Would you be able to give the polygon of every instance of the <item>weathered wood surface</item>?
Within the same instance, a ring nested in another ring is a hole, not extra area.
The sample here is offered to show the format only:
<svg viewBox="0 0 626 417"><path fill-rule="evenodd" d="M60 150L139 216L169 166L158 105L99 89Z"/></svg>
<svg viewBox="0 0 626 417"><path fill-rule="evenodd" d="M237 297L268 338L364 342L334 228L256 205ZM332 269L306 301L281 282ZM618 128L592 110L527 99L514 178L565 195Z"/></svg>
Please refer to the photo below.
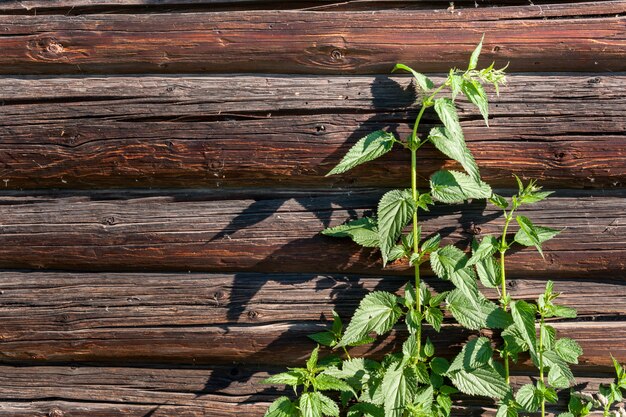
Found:
<svg viewBox="0 0 626 417"><path fill-rule="evenodd" d="M280 395L292 395L281 387L262 386L261 381L276 370L267 368L221 367L210 369L200 367L192 368L67 367L63 366L18 367L2 366L0 377L0 395L13 399L0 405L0 416L23 417L81 417L85 416L108 417L126 416L141 417L148 416L157 417L175 416L196 417L204 416L229 417L233 416L254 417L262 416L270 401ZM455 414L464 416L493 415L495 408L490 400L463 398L455 404ZM610 377L587 377L578 379L591 389L610 381ZM530 382L527 376L513 376L512 385L517 386ZM563 404L549 410L562 409Z"/></svg>
<svg viewBox="0 0 626 417"><path fill-rule="evenodd" d="M356 215L369 212L375 208L381 192L327 192L320 196L297 194L291 197L256 200L210 200L200 192L193 194L175 193L159 197L133 198L128 192L117 199L96 193L81 196L27 195L0 196L0 268L18 268L84 270L122 270L243 272L380 273L381 266L379 256L371 250L361 250L349 241L321 236L320 232L326 225L337 225ZM556 238L545 244L545 263L534 250L524 249L510 255L508 267L511 276L598 276L623 273L626 266L626 246L622 238L626 199L598 194L565 193L524 210L536 224L567 229ZM499 233L502 223L500 213L483 204L437 207L422 217L424 237L439 230L446 243L465 244L476 234ZM405 264L389 267L387 273L410 272Z"/></svg>
<svg viewBox="0 0 626 417"><path fill-rule="evenodd" d="M0 338L0 356L3 361L71 361L211 363L251 363L296 364L302 361L313 344L305 335L322 330L333 307L347 320L365 292L377 289L396 291L407 281L401 277L375 277L358 279L352 276L325 276L240 274L236 275L192 274L118 274L24 273L7 271L0 273ZM580 309L581 322L558 323L556 328L580 341L586 352L582 364L601 369L611 364L607 351L626 360L626 348L621 342L626 335L626 324L623 320L626 291L622 281L597 282L565 279L556 283L557 290L563 292L561 303ZM472 334L448 323L441 334L428 333L444 357L449 355ZM511 280L511 295L527 299L536 297L545 285L545 280ZM397 340L393 337L372 347L359 348L354 351L379 356L396 345ZM442 282L430 279L435 288L442 288Z"/></svg>
<svg viewBox="0 0 626 417"><path fill-rule="evenodd" d="M449 12L443 9L427 11L389 10L369 12L256 11L252 12L65 16L0 16L0 50L0 69L1 73L174 72L385 73L399 60L426 72L445 71L451 66L465 66L469 53L484 32L486 40L482 62L510 62L510 71L626 71L626 50L623 45L625 1L614 1L556 5L518 6Z"/></svg>
<svg viewBox="0 0 626 417"><path fill-rule="evenodd" d="M250 324L260 325L284 322L313 321L325 322L334 308L347 320L364 295L371 291L380 290L401 293L408 277L396 276L379 276L242 273L238 274L166 273L90 273L5 271L0 273L0 318L4 331L78 331L129 326L145 329L160 326L192 326ZM606 278L599 280L566 279L556 281L555 286L560 293L559 303L576 308L581 320L607 320L624 319L626 315L626 278ZM546 279L510 279L508 292L515 298L533 300L544 291ZM426 278L426 282L436 291L450 290L450 284L435 278ZM485 291L493 299L497 298L495 291Z"/></svg>
<svg viewBox="0 0 626 417"><path fill-rule="evenodd" d="M213 12L220 11L251 10L303 10L328 11L347 10L414 9L447 9L450 5L449 0L348 0L344 1L320 0L301 0L295 1L273 0L160 0L156 2L148 0L4 0L0 5L0 13L17 14L58 14L71 15L99 13L146 13L162 11L174 11L178 12L201 11ZM518 0L458 0L454 2L456 8L467 7L515 5L527 5L528 1ZM532 4L570 3L583 2L580 0L535 0Z"/></svg>
<svg viewBox="0 0 626 417"><path fill-rule="evenodd" d="M386 128L404 137L410 132L414 111L405 111L416 99L409 77L371 77L251 76L213 77L0 78L0 176L4 189L102 187L203 187L286 186L309 187L350 185L384 187L408 185L406 152L398 150L357 170L338 176L323 178L356 140L375 129ZM621 187L626 176L626 75L533 76L513 75L500 97L492 99L490 129L471 106L460 100L462 125L485 179L496 185L511 186L513 171L537 179L547 186L570 187ZM424 178L446 162L436 150L427 146L420 154L419 175ZM425 114L423 133L436 121L434 113Z"/></svg>

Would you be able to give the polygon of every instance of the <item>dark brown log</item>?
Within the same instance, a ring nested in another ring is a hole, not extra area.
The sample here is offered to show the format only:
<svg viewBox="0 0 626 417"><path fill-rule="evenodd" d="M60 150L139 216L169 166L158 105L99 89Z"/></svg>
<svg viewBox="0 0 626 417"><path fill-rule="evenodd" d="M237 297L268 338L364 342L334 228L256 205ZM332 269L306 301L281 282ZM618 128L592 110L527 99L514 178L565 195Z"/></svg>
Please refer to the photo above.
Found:
<svg viewBox="0 0 626 417"><path fill-rule="evenodd" d="M294 198L214 201L200 192L193 194L176 193L159 197L132 198L132 194L122 194L119 200L96 193L81 196L21 195L0 197L0 268L16 268L86 270L121 270L245 272L381 273L380 255L372 250L362 250L347 240L321 236L320 232L325 226L341 224L351 217L374 210L381 192L353 192L347 196L342 192L328 192L321 196L294 193ZM536 224L565 229L559 236L545 244L545 263L535 251L528 248L512 253L508 262L509 275L569 277L622 274L626 266L626 249L622 236L625 199L596 193L590 195L565 193L523 210ZM466 244L475 234L498 234L502 226L501 214L483 203L463 206L438 206L422 217L424 237L439 231L444 237L444 243ZM387 273L411 273L405 264L398 264L386 269Z"/></svg>
<svg viewBox="0 0 626 417"><path fill-rule="evenodd" d="M465 67L470 52L484 32L486 39L482 63L509 62L511 71L624 71L626 54L622 42L626 2L614 1L559 5L521 6L447 12L442 9L433 11L327 12L264 11L223 13L61 16L5 16L0 19L0 50L0 69L1 73L206 72L355 73L387 73L399 60L424 72L447 71L451 66Z"/></svg>
<svg viewBox="0 0 626 417"><path fill-rule="evenodd" d="M261 380L280 369L230 367L202 368L154 368L42 366L16 367L2 366L0 377L0 394L4 400L0 408L0 416L21 417L83 417L87 416L104 417L148 417L199 417L203 416L230 417L234 415L246 417L261 417L271 401L280 395L293 395L281 387L273 387L261 384ZM459 400L455 404L455 415L492 416L495 408L491 400L458 396ZM609 382L611 378L586 377L578 379L590 390L597 389L599 384ZM527 376L517 376L512 378L512 383L516 388L531 381ZM564 405L550 407L550 411L563 409Z"/></svg>
<svg viewBox="0 0 626 417"><path fill-rule="evenodd" d="M0 78L0 100L5 104L0 113L0 179L5 189L57 187L64 188L122 187L202 187L281 186L318 187L327 185L391 187L408 185L407 152L399 149L376 161L341 175L323 178L356 140L375 129L386 128L406 137L415 111L403 112L416 100L408 77L239 77L177 77L37 79ZM492 100L490 128L486 127L474 109L460 100L461 117L466 136L486 180L495 185L512 186L512 172L538 179L546 186L569 187L622 187L626 173L626 75L572 76L553 75L529 76L513 75L500 97ZM422 181L446 162L434 148L426 146L420 153L419 173ZM426 113L423 133L436 121L434 114Z"/></svg>
<svg viewBox="0 0 626 417"><path fill-rule="evenodd" d="M347 321L365 294L377 290L401 293L408 277L389 276L383 277L362 277L351 275L261 274L162 274L134 273L126 274L96 273L18 272L0 272L0 319L5 333L18 331L47 332L78 332L104 328L134 327L140 331L148 331L157 326L175 326L184 327L247 324L261 325L284 322L325 322L334 308ZM560 280L555 283L555 289L560 292L559 303L575 308L581 320L611 320L626 318L626 284L623 279L610 280L606 278L599 282L594 280ZM516 298L535 300L545 287L545 280L509 279L509 294ZM450 284L435 278L427 278L426 282L436 290L451 290ZM488 296L497 300L496 291L485 291Z"/></svg>
<svg viewBox="0 0 626 417"><path fill-rule="evenodd" d="M407 280L400 277L364 278L332 276L320 277L248 274L229 275L181 274L91 274L2 272L0 276L0 312L1 332L0 356L5 361L72 361L214 363L300 363L312 346L306 335L323 329L333 308L342 314L346 322L362 296L373 289L397 291ZM580 309L580 318L587 320L623 320L626 285L622 282L572 281L557 281L556 290L562 292L560 303ZM618 357L626 357L619 341L626 336L624 321L560 323L556 325L563 333L580 341L586 352L583 365L604 370L610 364L607 351ZM454 355L457 347L472 334L453 325L447 325L441 334L428 333L444 357ZM512 296L527 299L537 297L545 285L544 280L511 280ZM398 344L391 338L374 346L358 349L353 353L366 353L378 357ZM440 288L439 280L426 280Z"/></svg>

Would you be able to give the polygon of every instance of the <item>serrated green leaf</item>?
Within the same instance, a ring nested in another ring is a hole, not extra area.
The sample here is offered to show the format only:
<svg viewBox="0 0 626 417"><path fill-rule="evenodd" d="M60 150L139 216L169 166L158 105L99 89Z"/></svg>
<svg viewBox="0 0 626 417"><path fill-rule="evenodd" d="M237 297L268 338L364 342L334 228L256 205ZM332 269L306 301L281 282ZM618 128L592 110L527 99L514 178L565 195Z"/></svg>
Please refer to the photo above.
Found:
<svg viewBox="0 0 626 417"><path fill-rule="evenodd" d="M466 174L456 171L440 170L433 174L430 179L430 184L433 198L445 203L460 203L469 199L485 199L490 197L492 193L491 187L483 181L477 181Z"/></svg>
<svg viewBox="0 0 626 417"><path fill-rule="evenodd" d="M388 255L391 249L396 243L402 231L415 212L416 206L410 190L392 190L383 195L378 206L378 232L381 250L383 258L383 263L386 264L388 259Z"/></svg>
<svg viewBox="0 0 626 417"><path fill-rule="evenodd" d="M376 219L365 217L360 219L354 220L338 226L328 228L320 232L324 235L334 237L349 237L358 244L365 247L379 247L379 241Z"/></svg>
<svg viewBox="0 0 626 417"><path fill-rule="evenodd" d="M370 403L365 402L361 402L351 406L347 414L347 417L385 417L384 410L382 406L378 406Z"/></svg>
<svg viewBox="0 0 626 417"><path fill-rule="evenodd" d="M577 316L577 312L574 308L563 306L558 305L554 305L551 310L551 314L554 316L564 318L576 318Z"/></svg>
<svg viewBox="0 0 626 417"><path fill-rule="evenodd" d="M494 193L489 200L491 203L500 208L504 210L505 209L507 208L509 204L507 200L503 197L499 195Z"/></svg>
<svg viewBox="0 0 626 417"><path fill-rule="evenodd" d="M510 388L502 376L492 368L485 367L472 370L471 373L462 369L458 371L448 374L448 376L459 391L471 395L477 395L500 399L506 397L510 392Z"/></svg>
<svg viewBox="0 0 626 417"><path fill-rule="evenodd" d="M317 394L318 398L320 399L322 415L332 417L339 417L340 410L336 403L330 398L323 394L318 392L313 394Z"/></svg>
<svg viewBox="0 0 626 417"><path fill-rule="evenodd" d="M419 354L417 340L415 334L411 334L403 344L402 347L402 353L405 359L410 359L418 357Z"/></svg>
<svg viewBox="0 0 626 417"><path fill-rule="evenodd" d="M359 341L367 337L370 332L374 332L380 335L389 331L398 320L402 312L398 304L398 298L393 294L387 292L378 291L367 294L361 301L360 304L346 329L345 333L338 346L347 346L354 342Z"/></svg>
<svg viewBox="0 0 626 417"><path fill-rule="evenodd" d="M540 245L546 241L551 239L560 233L559 230L541 226L537 226L531 223L528 219L523 216L517 216L522 217L528 221L524 221L526 227L532 227L532 236L524 229L520 229L515 236L515 241L525 246L536 246L536 241Z"/></svg>
<svg viewBox="0 0 626 417"><path fill-rule="evenodd" d="M463 79L460 75L456 74L455 74L453 70L451 70L448 78L450 86L451 92L452 100L455 100L457 96L461 91L461 87L463 80Z"/></svg>
<svg viewBox="0 0 626 417"><path fill-rule="evenodd" d="M269 377L261 382L265 384L288 385L294 387L303 383L303 376L301 373L291 370L289 371L273 375Z"/></svg>
<svg viewBox="0 0 626 417"><path fill-rule="evenodd" d="M450 98L444 97L440 97L435 100L434 104L434 108L441 121L452 138L464 140L461 126L459 121L456 107L454 103Z"/></svg>
<svg viewBox="0 0 626 417"><path fill-rule="evenodd" d="M414 70L406 65L397 63L392 71L393 72L399 70L403 70L412 74L415 79L422 90L426 91L431 90L434 86L433 82L429 78L422 74Z"/></svg>
<svg viewBox="0 0 626 417"><path fill-rule="evenodd" d="M450 366L449 362L444 358L436 357L430 361L430 366L433 372L438 375L443 375L447 373Z"/></svg>
<svg viewBox="0 0 626 417"><path fill-rule="evenodd" d="M529 349L528 345L522 335L518 328L515 324L512 324L505 329L501 334L503 339L505 343L506 349L510 356L515 362L517 359L517 355L528 350Z"/></svg>
<svg viewBox="0 0 626 417"><path fill-rule="evenodd" d="M425 343L424 346L424 353L426 356L427 357L431 357L433 356L435 352L435 348L430 339L431 338L427 338Z"/></svg>
<svg viewBox="0 0 626 417"><path fill-rule="evenodd" d="M475 266L478 276L482 284L483 285L488 288L498 288L501 284L501 271L499 263L492 257L488 257L477 262Z"/></svg>
<svg viewBox="0 0 626 417"><path fill-rule="evenodd" d="M515 396L515 400L523 407L525 411L532 413L537 411L541 404L542 399L542 395L540 391L536 389L535 385L529 384L521 386Z"/></svg>
<svg viewBox="0 0 626 417"><path fill-rule="evenodd" d="M550 191L545 191L547 192L533 192L526 194L522 195L519 199L520 203L525 204L531 204L545 200L549 196L554 193Z"/></svg>
<svg viewBox="0 0 626 417"><path fill-rule="evenodd" d="M322 373L313 378L313 385L316 389L321 391L328 390L344 391L349 392L354 392L353 388L349 384L344 381L326 373Z"/></svg>
<svg viewBox="0 0 626 417"><path fill-rule="evenodd" d="M296 407L288 397L282 396L275 400L269 407L264 416L265 417L298 417L299 415L298 411Z"/></svg>
<svg viewBox="0 0 626 417"><path fill-rule="evenodd" d="M319 397L316 392L308 392L301 395L299 402L299 408L301 413L303 417L323 417L322 412L322 405Z"/></svg>
<svg viewBox="0 0 626 417"><path fill-rule="evenodd" d="M334 334L330 332L326 331L325 332L321 332L308 335L307 337L308 337L313 340L319 344L324 346L333 347L336 343L337 342Z"/></svg>
<svg viewBox="0 0 626 417"><path fill-rule="evenodd" d="M489 339L485 337L478 337L467 342L462 349L460 354L463 358L463 365L464 369L469 370L481 367L487 364L491 358L493 354Z"/></svg>
<svg viewBox="0 0 626 417"><path fill-rule="evenodd" d="M338 313L334 310L332 311L333 321L331 331L333 333L336 335L341 335L343 328L343 324L341 318Z"/></svg>
<svg viewBox="0 0 626 417"><path fill-rule="evenodd" d="M437 307L429 307L424 310L424 317L427 322L431 325L436 332L440 332L442 323L444 317L442 311Z"/></svg>
<svg viewBox="0 0 626 417"><path fill-rule="evenodd" d="M392 262L407 256L407 254L405 248L401 245L394 245L396 246L392 247L387 255L387 262Z"/></svg>
<svg viewBox="0 0 626 417"><path fill-rule="evenodd" d="M381 388L384 395L384 408L386 417L402 417L407 403L412 400L416 393L418 382L415 372L412 367L403 367L398 364L388 370L385 374L382 383Z"/></svg>
<svg viewBox="0 0 626 417"><path fill-rule="evenodd" d="M448 157L460 163L470 176L477 181L480 180L480 174L476 163L469 149L466 145L463 136L453 135L450 132L446 127L439 126L431 129L428 137L431 143L441 152Z"/></svg>
<svg viewBox="0 0 626 417"><path fill-rule="evenodd" d="M380 130L371 133L361 139L350 149L339 163L326 176L338 174L345 172L359 165L377 158L383 155L391 150L395 141L394 134Z"/></svg>
<svg viewBox="0 0 626 417"><path fill-rule="evenodd" d="M494 303L486 299L470 300L460 291L457 289L450 292L447 298L448 308L458 322L466 328L474 330L479 330L483 328L489 328L494 329L507 327L511 322L509 315Z"/></svg>
<svg viewBox="0 0 626 417"><path fill-rule="evenodd" d="M473 302L479 298L479 294L474 270L467 266L467 257L461 250L451 245L448 245L431 253L430 258L431 267L437 276L443 279L452 281L456 287L466 295L467 299Z"/></svg>
<svg viewBox="0 0 626 417"><path fill-rule="evenodd" d="M421 250L426 253L430 253L438 249L440 245L441 239L441 238L440 234L436 234L422 243Z"/></svg>
<svg viewBox="0 0 626 417"><path fill-rule="evenodd" d="M583 351L579 344L574 340L569 338L561 338L556 341L553 348L554 352L563 360L568 363L574 364L578 364L578 359L583 353Z"/></svg>
<svg viewBox="0 0 626 417"><path fill-rule="evenodd" d="M490 235L486 235L482 240L478 246L474 246L474 242L472 245L473 252L472 256L467 263L468 266L473 265L482 260L493 256L494 253L499 249L500 243L498 239Z"/></svg>
<svg viewBox="0 0 626 417"><path fill-rule="evenodd" d="M553 347L556 340L556 329L549 325L544 325L540 327L540 332L542 339L543 347L549 350Z"/></svg>
<svg viewBox="0 0 626 417"><path fill-rule="evenodd" d="M468 70L472 70L476 68L478 63L478 61L481 51L484 38L484 33L481 39L481 40L477 46L472 53L469 61Z"/></svg>
<svg viewBox="0 0 626 417"><path fill-rule="evenodd" d="M479 81L472 79L464 79L462 85L462 90L464 94L468 99L471 102L478 108L485 121L486 125L489 126L488 119L488 103L486 94L483 87Z"/></svg>
<svg viewBox="0 0 626 417"><path fill-rule="evenodd" d="M552 351L547 351L543 353L544 364L550 369L548 375L548 383L555 388L568 388L574 379L573 374L566 362L556 353Z"/></svg>
<svg viewBox="0 0 626 417"><path fill-rule="evenodd" d="M313 350L309 358L306 363L307 371L312 372L317 369L317 364L319 353L319 346L316 346Z"/></svg>
<svg viewBox="0 0 626 417"><path fill-rule="evenodd" d="M536 339L535 318L536 312L536 307L522 300L519 300L511 302L511 313L513 320L523 339L530 348L532 352L536 352L537 348Z"/></svg>

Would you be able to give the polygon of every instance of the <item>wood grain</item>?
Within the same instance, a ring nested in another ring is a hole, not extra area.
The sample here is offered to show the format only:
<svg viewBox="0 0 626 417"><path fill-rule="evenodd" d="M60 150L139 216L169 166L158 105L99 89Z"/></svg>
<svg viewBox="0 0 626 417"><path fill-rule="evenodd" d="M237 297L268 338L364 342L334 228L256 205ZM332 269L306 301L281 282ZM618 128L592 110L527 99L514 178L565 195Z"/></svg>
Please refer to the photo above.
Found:
<svg viewBox="0 0 626 417"><path fill-rule="evenodd" d="M406 152L398 149L378 160L339 176L324 177L356 140L375 129L386 128L404 138L410 131L415 110L406 111L415 100L414 88L407 77L329 77L297 76L173 77L47 78L0 77L0 164L0 183L5 190L31 188L158 187L240 187L265 186L302 187L341 186L391 187L408 185ZM548 186L579 188L623 188L626 174L626 75L555 75L538 76L512 75L500 98L492 97L490 128L486 127L475 110L460 99L460 113L466 137L487 182L504 187L513 185L512 173L521 173ZM421 184L435 169L449 165L434 148L427 146L420 152L419 174ZM437 117L427 111L422 132L427 133Z"/></svg>
<svg viewBox="0 0 626 417"><path fill-rule="evenodd" d="M401 293L408 277L396 276L381 276L241 273L237 274L167 273L89 273L0 271L0 319L4 331L62 332L66 331L77 332L103 328L132 327L145 330L160 326L177 326L184 327L239 324L258 325L286 322L316 322L325 323L334 308L347 321L364 295L375 290ZM577 309L580 321L626 319L626 286L623 278L598 280L565 279L556 281L555 288L560 292L559 303ZM546 279L509 279L509 294L515 298L534 300L544 291ZM428 285L436 292L451 289L451 284L435 278L424 278ZM484 290L494 300L499 298L495 291Z"/></svg>
<svg viewBox="0 0 626 417"><path fill-rule="evenodd" d="M121 73L169 72L382 73L388 72L396 62L404 62L424 72L446 71L452 66L463 67L483 32L486 39L482 63L495 60L502 64L510 62L510 71L622 71L626 69L623 41L626 1L614 1L556 5L518 6L448 12L442 9L425 11L388 10L367 12L256 11L252 12L65 16L4 16L0 18L0 49L4 52L0 58L0 72L5 73Z"/></svg>
<svg viewBox="0 0 626 417"><path fill-rule="evenodd" d="M2 366L0 378L0 394L13 400L3 402L0 408L0 416L23 417L82 417L86 416L107 417L129 416L136 417L152 416L165 417L175 416L196 417L206 416L229 417L233 415L248 417L261 417L272 399L280 395L293 395L281 387L273 387L261 384L261 380L280 369L231 366L227 367L162 368L94 367L43 366L21 367ZM493 416L495 407L489 399L460 397L455 403L454 415L471 416ZM608 383L611 378L586 377L578 379L591 389L595 389L601 383ZM514 376L511 383L517 387L531 380L526 376ZM550 412L563 409L564 404L550 407Z"/></svg>
<svg viewBox="0 0 626 417"><path fill-rule="evenodd" d="M254 200L212 200L200 193L174 193L157 197L134 198L128 193L122 193L118 199L92 194L62 196L17 194L0 197L0 268L64 269L69 270L120 270L244 272L364 273L379 274L381 267L379 255L371 250L362 250L348 241L321 236L320 232L325 226L340 224L352 217L374 210L381 192L339 192L318 195L302 193L289 197ZM511 254L508 269L511 276L593 276L624 273L626 248L621 238L625 205L621 197L602 197L603 193L589 194L569 193L523 210L536 224L563 229L563 233L545 245L545 263L535 251L525 249ZM476 234L499 233L502 223L501 214L478 203L470 206L441 206L422 216L424 237L438 230L444 238L444 242L464 245ZM406 265L399 264L386 269L388 273L410 273Z"/></svg>
<svg viewBox="0 0 626 417"><path fill-rule="evenodd" d="M229 363L296 364L301 362L313 345L306 335L324 329L333 308L341 313L346 323L365 291L378 290L396 291L405 284L407 278L397 277L312 276L276 274L268 276L257 274L218 275L207 274L87 274L6 271L0 274L0 356L4 362L48 361L52 362L165 363ZM609 351L616 357L626 359L626 353L619 342L626 334L623 282L563 280L555 283L556 290L562 292L561 303L580 309L579 321L554 324L563 333L580 341L586 352L582 362L585 368L601 370L610 365ZM443 356L450 356L473 334L447 321L442 334L428 333ZM535 298L545 285L545 280L511 280L511 295L525 299ZM406 335L399 333L374 345L352 350L354 354L380 355L393 349ZM434 279L427 279L436 288L441 288L443 283Z"/></svg>

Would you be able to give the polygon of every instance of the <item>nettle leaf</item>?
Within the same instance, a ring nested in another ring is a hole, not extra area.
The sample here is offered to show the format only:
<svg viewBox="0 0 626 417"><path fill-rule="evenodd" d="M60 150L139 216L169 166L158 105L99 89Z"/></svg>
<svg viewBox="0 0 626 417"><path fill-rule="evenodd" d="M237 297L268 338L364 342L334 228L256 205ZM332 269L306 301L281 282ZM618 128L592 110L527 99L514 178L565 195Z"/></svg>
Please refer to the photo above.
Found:
<svg viewBox="0 0 626 417"><path fill-rule="evenodd" d="M515 236L515 241L525 246L535 246L543 258L543 253L541 247L542 243L556 236L561 231L554 229L534 225L526 216L517 216L516 219L520 227Z"/></svg>
<svg viewBox="0 0 626 417"><path fill-rule="evenodd" d="M264 416L265 417L296 417L300 415L297 409L295 404L287 397L283 396L275 400L269 407Z"/></svg>
<svg viewBox="0 0 626 417"><path fill-rule="evenodd" d="M494 193L489 200L491 203L498 207L502 209L506 209L507 208L509 204L507 200L503 197L499 195Z"/></svg>
<svg viewBox="0 0 626 417"><path fill-rule="evenodd" d="M461 250L452 245L448 245L431 253L430 258L431 267L437 276L445 280L449 280L471 300L478 298L478 290L475 278L475 274L472 268L466 266L467 262L467 257Z"/></svg>
<svg viewBox="0 0 626 417"><path fill-rule="evenodd" d="M511 302L511 313L513 320L523 339L530 348L532 352L536 352L536 336L535 323L536 307L522 300L519 300Z"/></svg>
<svg viewBox="0 0 626 417"><path fill-rule="evenodd" d="M455 73L454 74L454 70L450 70L449 76L448 78L450 86L451 91L452 99L455 100L457 96L461 91L461 87L463 82L463 78L459 75Z"/></svg>
<svg viewBox="0 0 626 417"><path fill-rule="evenodd" d="M319 417L328 416L335 417L339 416L339 409L336 403L325 395L318 392L308 392L300 395L299 407L302 417Z"/></svg>
<svg viewBox="0 0 626 417"><path fill-rule="evenodd" d="M511 324L511 319L507 313L494 303L484 298L474 299L470 299L462 292L458 288L449 293L446 300L448 304L448 309L459 323L468 329L479 330L486 327L493 329L498 328L502 329Z"/></svg>
<svg viewBox="0 0 626 417"><path fill-rule="evenodd" d="M413 368L409 367L403 367L398 364L393 366L385 373L381 387L384 394L384 408L386 417L402 417L406 406L413 398L416 394L418 383L417 377Z"/></svg>
<svg viewBox="0 0 626 417"><path fill-rule="evenodd" d="M578 364L578 359L583 353L583 351L579 344L575 340L568 338L562 338L555 341L553 350L556 354L567 363Z"/></svg>
<svg viewBox="0 0 626 417"><path fill-rule="evenodd" d="M427 323L431 325L436 332L440 332L442 323L444 317L442 311L437 307L429 307L424 310L424 317Z"/></svg>
<svg viewBox="0 0 626 417"><path fill-rule="evenodd" d="M552 351L547 351L543 353L543 357L545 365L550 368L548 375L548 383L555 388L568 388L574 379L573 374L566 362L556 353Z"/></svg>
<svg viewBox="0 0 626 417"><path fill-rule="evenodd" d="M540 331L543 345L545 349L551 350L556 340L556 329L549 325L544 325L540 327Z"/></svg>
<svg viewBox="0 0 626 417"><path fill-rule="evenodd" d="M387 263L390 250L394 247L403 229L412 217L416 210L416 205L410 190L392 190L383 195L378 206L378 232L383 260L383 264Z"/></svg>
<svg viewBox="0 0 626 417"><path fill-rule="evenodd" d="M532 413L537 411L541 404L542 396L541 392L535 386L531 384L526 384L521 387L518 391L515 396L515 400L523 407L525 411Z"/></svg>
<svg viewBox="0 0 626 417"><path fill-rule="evenodd" d="M337 343L335 335L331 332L325 331L326 332L321 332L308 335L306 336L321 345L329 347L333 347Z"/></svg>
<svg viewBox="0 0 626 417"><path fill-rule="evenodd" d="M421 247L421 251L426 253L430 253L438 249L440 245L441 241L441 237L440 234L437 234L423 242Z"/></svg>
<svg viewBox="0 0 626 417"><path fill-rule="evenodd" d="M348 392L354 392L352 387L344 381L328 374L323 373L316 376L313 380L313 385L315 389L323 391L326 390L332 390Z"/></svg>
<svg viewBox="0 0 626 417"><path fill-rule="evenodd" d="M505 345L510 357L515 361L517 360L517 355L528 350L529 350L528 344L526 342L518 328L515 324L511 324L511 325L504 329L501 335L505 343Z"/></svg>
<svg viewBox="0 0 626 417"><path fill-rule="evenodd" d="M468 175L457 171L440 170L433 174L430 179L432 197L444 203L459 203L471 199L485 199L490 197L492 193L491 187L483 181L474 179Z"/></svg>
<svg viewBox="0 0 626 417"><path fill-rule="evenodd" d="M477 262L475 266L479 278L482 284L483 285L488 288L498 288L501 284L501 271L499 263L492 257L488 257Z"/></svg>
<svg viewBox="0 0 626 417"><path fill-rule="evenodd" d="M434 108L441 121L445 127L447 133L452 140L464 142L464 138L457 111L454 101L446 97L440 97L435 100L434 104Z"/></svg>
<svg viewBox="0 0 626 417"><path fill-rule="evenodd" d="M431 360L430 365L431 368L434 373L438 375L443 375L447 373L450 366L449 362L444 358L438 357L436 357Z"/></svg>
<svg viewBox="0 0 626 417"><path fill-rule="evenodd" d="M500 399L506 397L510 392L510 388L504 379L495 369L488 367L484 367L467 371L463 369L448 374L448 376L455 386L460 391L469 395L477 395L490 397L496 399Z"/></svg>
<svg viewBox="0 0 626 417"><path fill-rule="evenodd" d="M261 382L265 384L288 385L294 387L300 385L304 382L303 374L296 371L292 370L285 372L270 376Z"/></svg>
<svg viewBox="0 0 626 417"><path fill-rule="evenodd" d="M487 365L493 354L489 339L485 337L479 337L471 340L464 346L461 353L463 356L463 364L465 369L472 369Z"/></svg>
<svg viewBox="0 0 626 417"><path fill-rule="evenodd" d="M315 393L320 398L321 406L322 416L339 417L340 412L339 408L335 402L330 398L323 394L318 392L319 393Z"/></svg>
<svg viewBox="0 0 626 417"><path fill-rule="evenodd" d="M380 335L390 331L402 314L402 310L398 304L398 297L391 293L380 291L376 291L368 294L362 299L338 346L347 346L355 342L365 339L371 331Z"/></svg>
<svg viewBox="0 0 626 417"><path fill-rule="evenodd" d="M385 154L391 150L395 141L394 134L380 130L371 133L358 141L345 155L338 165L333 168L326 176L338 174L345 172L359 165L377 158Z"/></svg>
<svg viewBox="0 0 626 417"><path fill-rule="evenodd" d="M500 243L498 239L490 235L486 235L482 240L479 245L475 245L475 239L472 245L473 252L472 256L467 263L468 266L473 265L482 260L488 258L492 257L495 252L499 249Z"/></svg>
<svg viewBox="0 0 626 417"><path fill-rule="evenodd" d="M488 103L486 94L483 87L479 81L472 79L464 79L461 87L464 94L468 99L472 103L478 108L485 121L486 125L489 126L488 119Z"/></svg>
<svg viewBox="0 0 626 417"><path fill-rule="evenodd" d="M349 410L346 417L385 417L384 409L380 406L365 402L361 402L353 405Z"/></svg>
<svg viewBox="0 0 626 417"><path fill-rule="evenodd" d="M478 63L478 61L481 51L484 38L484 33L481 39L481 40L477 46L472 53L469 61L468 70L472 70L476 68Z"/></svg>
<svg viewBox="0 0 626 417"><path fill-rule="evenodd" d="M376 219L365 217L360 219L354 220L338 226L328 228L320 232L324 235L334 237L350 237L356 243L365 247L379 247L379 241L377 225Z"/></svg>
<svg viewBox="0 0 626 417"><path fill-rule="evenodd" d="M480 180L480 174L476 163L462 136L456 136L451 134L446 127L439 126L431 129L428 137L431 143L441 152L448 157L460 163L470 176L476 180Z"/></svg>
<svg viewBox="0 0 626 417"><path fill-rule="evenodd" d="M414 70L406 65L397 63L392 71L393 72L399 70L403 70L412 74L415 79L422 90L426 91L430 90L434 87L434 83L430 79L424 75Z"/></svg>

